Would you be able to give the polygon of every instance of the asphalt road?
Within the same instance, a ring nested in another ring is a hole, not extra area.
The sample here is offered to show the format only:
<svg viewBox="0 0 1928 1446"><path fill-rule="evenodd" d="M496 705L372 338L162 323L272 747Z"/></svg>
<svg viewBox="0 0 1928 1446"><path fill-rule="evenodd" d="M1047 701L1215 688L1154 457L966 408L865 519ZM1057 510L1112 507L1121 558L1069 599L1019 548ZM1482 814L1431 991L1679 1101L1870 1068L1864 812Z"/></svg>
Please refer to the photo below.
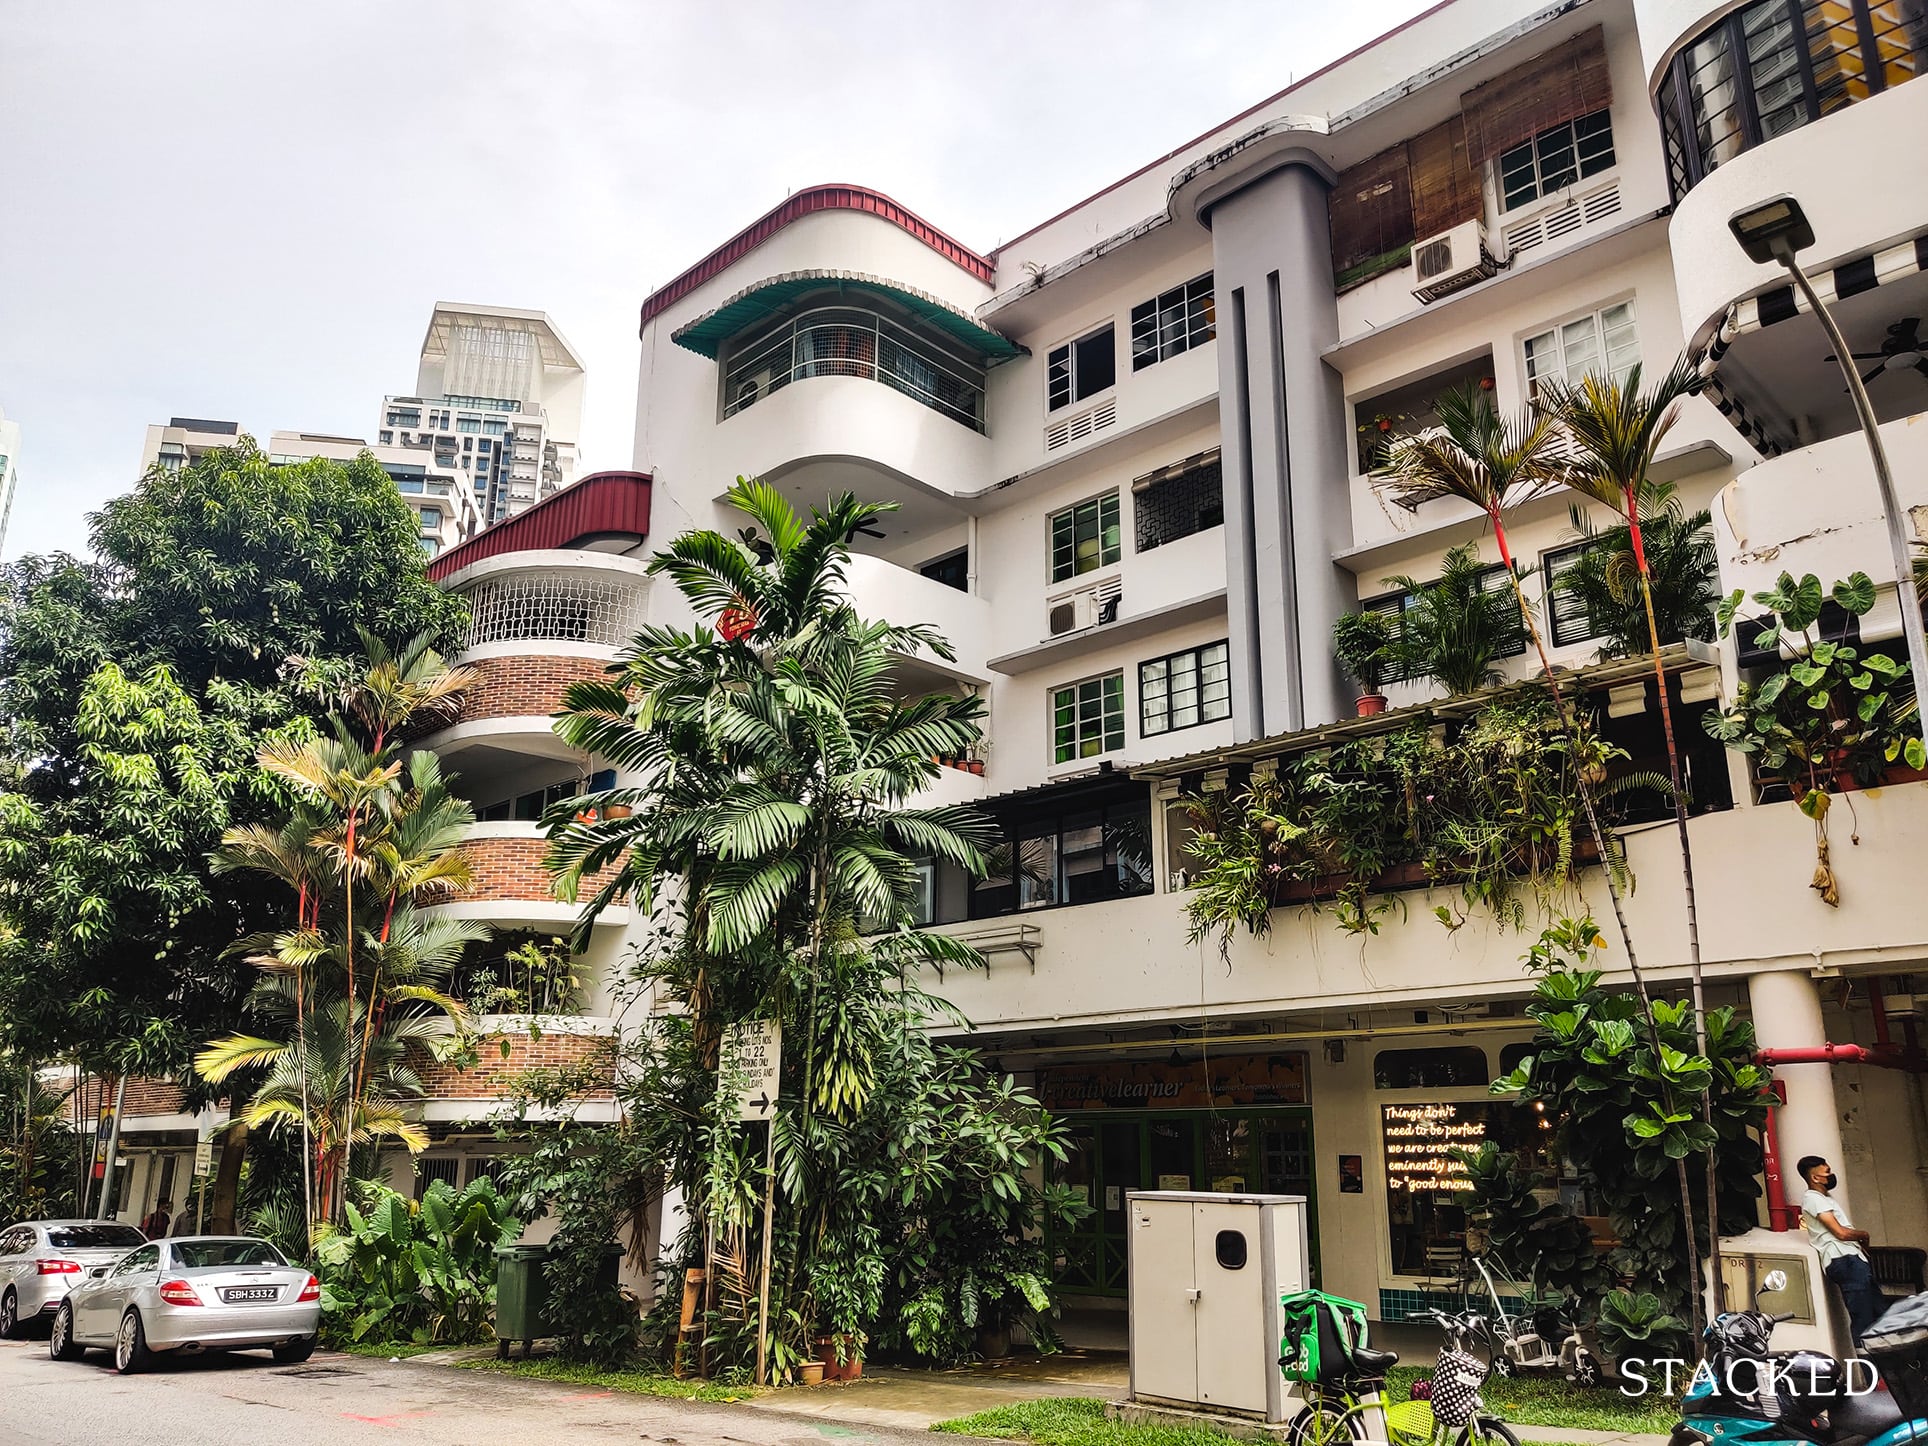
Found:
<svg viewBox="0 0 1928 1446"><path fill-rule="evenodd" d="M449 1367L413 1365L322 1353L301 1367L277 1367L263 1352L187 1359L127 1378L115 1375L105 1352L90 1352L80 1363L53 1362L44 1339L0 1341L0 1446L359 1446L363 1443L446 1443L450 1446L573 1446L577 1443L647 1442L663 1446L929 1446L929 1435L870 1425L847 1425L722 1404L662 1400Z"/></svg>

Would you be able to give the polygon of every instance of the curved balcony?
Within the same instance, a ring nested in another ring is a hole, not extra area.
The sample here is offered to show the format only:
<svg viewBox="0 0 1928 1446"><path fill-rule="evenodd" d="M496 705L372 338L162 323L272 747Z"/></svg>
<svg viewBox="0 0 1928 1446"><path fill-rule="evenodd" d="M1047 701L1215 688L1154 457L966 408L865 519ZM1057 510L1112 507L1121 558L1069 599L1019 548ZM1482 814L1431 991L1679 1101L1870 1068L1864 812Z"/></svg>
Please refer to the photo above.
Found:
<svg viewBox="0 0 1928 1446"><path fill-rule="evenodd" d="M617 1027L614 1019L598 1016L489 1016L477 1020L479 1036L475 1061L467 1066L421 1058L414 1063L425 1090L419 1105L423 1119L434 1121L470 1118L475 1103L492 1106L514 1090L519 1077L531 1069L568 1070L607 1066L608 1084L589 1085L576 1096L577 1119L613 1119Z"/></svg>
<svg viewBox="0 0 1928 1446"><path fill-rule="evenodd" d="M1881 584L1883 596L1875 611L1860 621L1864 638L1896 637L1900 629L1899 607L1892 589L1893 565L1865 437L1857 430L1765 461L1743 472L1724 488L1716 500L1722 586L1752 592L1770 589L1781 572L1816 574L1826 586L1860 569ZM1881 430L1901 506L1916 520L1928 514L1928 413L1882 425Z"/></svg>
<svg viewBox="0 0 1928 1446"><path fill-rule="evenodd" d="M538 824L517 821L478 823L469 827L461 846L470 863L474 878L472 889L455 900L435 906L437 911L455 917L480 920L501 927L513 926L539 928L566 934L574 925L581 908L555 897L552 874L541 864L547 842ZM624 927L630 922L630 909L625 905L612 905L599 916L598 927ZM585 879L580 896L587 899L611 876L606 871Z"/></svg>
<svg viewBox="0 0 1928 1446"><path fill-rule="evenodd" d="M987 661L991 640L991 609L986 599L962 591L875 556L852 555L846 577L848 595L862 616L899 625L927 624L937 628L958 655L953 663L925 654L918 658L919 665L964 681L982 683L989 680Z"/></svg>
<svg viewBox="0 0 1928 1446"><path fill-rule="evenodd" d="M600 657L536 654L483 656L466 664L479 676L464 696L461 711L451 723L422 739L421 744L466 773L480 763L486 767L491 760L460 757L481 749L519 759L576 759L581 756L561 740L553 731L553 716L561 709L566 688L574 682L605 679L607 666Z"/></svg>
<svg viewBox="0 0 1928 1446"><path fill-rule="evenodd" d="M937 413L981 433L985 430L985 370L976 363L919 336L878 312L839 305L798 313L734 348L724 376L723 414L726 418L755 404L793 382L818 377L854 377L888 386Z"/></svg>
<svg viewBox="0 0 1928 1446"><path fill-rule="evenodd" d="M609 660L646 621L649 581L645 560L589 551L570 549L516 552L485 558L451 575L443 584L469 601L471 616L460 660L473 665L490 658L531 655Z"/></svg>

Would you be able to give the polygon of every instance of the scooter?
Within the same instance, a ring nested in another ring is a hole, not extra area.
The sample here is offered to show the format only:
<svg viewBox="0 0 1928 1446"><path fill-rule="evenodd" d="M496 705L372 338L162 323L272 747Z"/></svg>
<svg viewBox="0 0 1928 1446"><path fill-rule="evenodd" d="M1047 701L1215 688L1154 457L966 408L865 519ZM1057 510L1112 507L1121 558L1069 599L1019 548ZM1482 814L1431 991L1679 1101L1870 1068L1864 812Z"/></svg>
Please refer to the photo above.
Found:
<svg viewBox="0 0 1928 1446"><path fill-rule="evenodd" d="M1493 1368L1498 1375L1511 1377L1525 1371L1560 1372L1566 1380L1585 1387L1598 1386L1604 1374L1597 1358L1587 1349L1572 1314L1559 1304L1545 1303L1534 1306L1529 1313L1510 1314L1485 1257L1476 1255L1471 1259L1483 1282L1493 1310L1491 1331ZM1501 1266L1499 1276L1522 1298L1530 1296Z"/></svg>
<svg viewBox="0 0 1928 1446"><path fill-rule="evenodd" d="M1706 1355L1682 1401L1682 1418L1674 1427L1669 1446L1776 1446L1818 1442L1822 1446L1898 1446L1912 1442L1928 1443L1928 1418L1907 1419L1894 1396L1861 1359L1848 1363L1816 1351L1773 1352L1770 1348L1773 1327L1792 1315L1764 1313L1757 1302L1754 1310L1721 1314L1705 1329ZM1762 1295L1786 1288L1785 1272L1771 1270L1762 1281Z"/></svg>

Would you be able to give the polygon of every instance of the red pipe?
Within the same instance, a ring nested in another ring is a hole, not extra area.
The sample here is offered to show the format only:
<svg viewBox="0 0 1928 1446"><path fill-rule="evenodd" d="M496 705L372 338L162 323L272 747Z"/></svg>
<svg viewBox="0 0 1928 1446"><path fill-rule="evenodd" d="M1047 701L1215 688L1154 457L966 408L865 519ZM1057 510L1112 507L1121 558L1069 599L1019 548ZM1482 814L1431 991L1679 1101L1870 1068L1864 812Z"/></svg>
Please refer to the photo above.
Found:
<svg viewBox="0 0 1928 1446"><path fill-rule="evenodd" d="M1909 1068L1898 1051L1854 1044L1837 1044L1825 1043L1817 1046L1764 1048L1758 1052L1759 1062L1769 1065L1852 1063L1876 1065L1893 1068Z"/></svg>
<svg viewBox="0 0 1928 1446"><path fill-rule="evenodd" d="M1892 1047L1882 985L1881 976L1870 976L1868 983L1876 1046L1884 1049Z"/></svg>
<svg viewBox="0 0 1928 1446"><path fill-rule="evenodd" d="M1761 1130L1761 1139L1769 1228L1774 1231L1790 1231L1796 1228L1798 1214L1787 1202L1778 1148L1778 1125L1774 1109L1770 1108ZM1770 1086L1776 1098L1776 1105L1785 1103L1785 1085L1775 1080Z"/></svg>

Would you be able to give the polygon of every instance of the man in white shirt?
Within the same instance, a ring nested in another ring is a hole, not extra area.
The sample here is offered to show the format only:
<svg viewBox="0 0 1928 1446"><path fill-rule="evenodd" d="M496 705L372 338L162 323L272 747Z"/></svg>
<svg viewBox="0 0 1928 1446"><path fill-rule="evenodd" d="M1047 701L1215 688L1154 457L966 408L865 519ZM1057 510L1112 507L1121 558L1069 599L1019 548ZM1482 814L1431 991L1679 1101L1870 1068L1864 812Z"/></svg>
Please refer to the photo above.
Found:
<svg viewBox="0 0 1928 1446"><path fill-rule="evenodd" d="M1815 1155L1801 1158L1796 1168L1807 1187L1801 1202L1802 1220L1828 1279L1838 1287L1848 1311L1852 1336L1858 1342L1884 1311L1885 1302L1873 1278L1871 1266L1864 1248L1870 1238L1867 1231L1854 1228L1842 1204L1830 1194L1839 1183L1825 1160Z"/></svg>

